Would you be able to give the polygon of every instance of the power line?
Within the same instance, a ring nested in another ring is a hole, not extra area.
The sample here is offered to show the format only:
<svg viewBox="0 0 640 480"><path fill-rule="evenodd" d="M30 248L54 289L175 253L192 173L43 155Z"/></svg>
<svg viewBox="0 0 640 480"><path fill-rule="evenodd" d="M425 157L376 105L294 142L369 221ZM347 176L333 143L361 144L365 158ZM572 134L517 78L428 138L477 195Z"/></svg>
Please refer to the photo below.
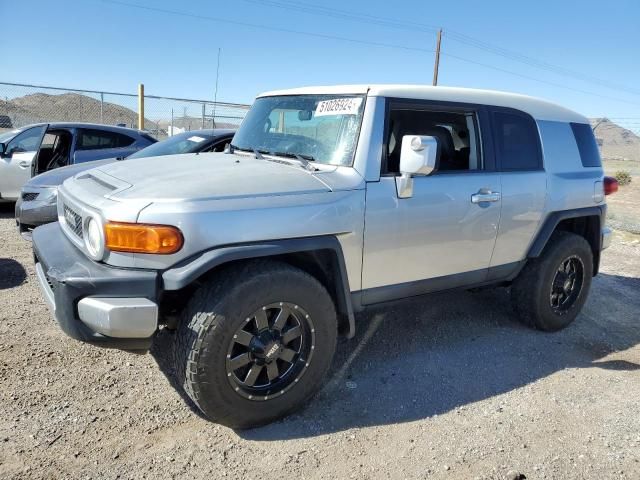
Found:
<svg viewBox="0 0 640 480"><path fill-rule="evenodd" d="M325 39L343 41L358 44L399 49L410 51L428 52L432 53L435 51L426 49L396 44L390 44L381 42L369 41L345 37L291 29L257 24L247 22L243 22L226 18L201 15L155 7L129 3L117 0L99 0L105 3L140 9L154 12L222 23L259 29L307 36Z"/></svg>
<svg viewBox="0 0 640 480"><path fill-rule="evenodd" d="M246 2L291 10L295 10L310 14L320 15L347 20L405 30L410 30L422 32L433 32L438 31L440 27L427 24L404 20L404 21L392 19L321 6L311 5L303 2L292 0L245 0ZM586 74L573 71L569 69L542 61L529 56L493 45L487 42L447 28L442 33L450 39L530 66L557 74L574 78L616 90L620 90L636 95L640 95L640 90L609 82Z"/></svg>
<svg viewBox="0 0 640 480"><path fill-rule="evenodd" d="M397 44L356 39L352 38L284 28L257 24L224 18L201 15L162 8L142 5L116 0L99 0L105 3L170 15L241 26L251 28L326 39L342 41L357 44L425 53L434 53L434 50ZM575 88L522 74L466 58L461 56L443 52L441 55L457 60L491 69L537 82L544 83L559 88L605 99L629 104L640 105L640 103Z"/></svg>

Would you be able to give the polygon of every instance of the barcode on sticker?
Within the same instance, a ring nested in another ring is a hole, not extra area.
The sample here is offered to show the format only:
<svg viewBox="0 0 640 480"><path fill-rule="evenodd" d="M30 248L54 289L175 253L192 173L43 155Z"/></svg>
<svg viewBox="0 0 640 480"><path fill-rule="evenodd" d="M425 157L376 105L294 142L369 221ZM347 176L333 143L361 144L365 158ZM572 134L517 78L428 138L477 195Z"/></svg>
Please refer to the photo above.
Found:
<svg viewBox="0 0 640 480"><path fill-rule="evenodd" d="M357 114L363 98L352 98L339 98L328 100L320 101L317 106L315 112L315 117L331 115L353 115Z"/></svg>

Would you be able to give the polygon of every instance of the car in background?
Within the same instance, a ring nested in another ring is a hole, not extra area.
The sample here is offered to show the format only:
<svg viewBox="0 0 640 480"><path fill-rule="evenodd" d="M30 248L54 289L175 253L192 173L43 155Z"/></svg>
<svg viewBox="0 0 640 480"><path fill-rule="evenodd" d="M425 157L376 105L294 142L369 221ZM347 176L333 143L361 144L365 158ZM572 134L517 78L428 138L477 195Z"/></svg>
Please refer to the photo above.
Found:
<svg viewBox="0 0 640 480"><path fill-rule="evenodd" d="M0 128L5 129L13 128L13 125L10 117L6 115L0 115Z"/></svg>
<svg viewBox="0 0 640 480"><path fill-rule="evenodd" d="M32 177L44 172L64 166L113 157L125 157L158 141L148 134L134 129L86 123L75 123L59 122L28 125L0 134L0 200L16 201L22 186Z"/></svg>
<svg viewBox="0 0 640 480"><path fill-rule="evenodd" d="M124 159L119 157L67 166L35 176L23 186L20 196L16 203L15 216L18 229L24 239L30 240L33 228L40 225L57 221L57 189L65 180L86 170ZM165 140L151 145L128 156L126 160L156 156L162 156L176 154L211 152L222 152L227 144L232 140L235 130L229 129L211 129L205 130L191 131L172 136Z"/></svg>

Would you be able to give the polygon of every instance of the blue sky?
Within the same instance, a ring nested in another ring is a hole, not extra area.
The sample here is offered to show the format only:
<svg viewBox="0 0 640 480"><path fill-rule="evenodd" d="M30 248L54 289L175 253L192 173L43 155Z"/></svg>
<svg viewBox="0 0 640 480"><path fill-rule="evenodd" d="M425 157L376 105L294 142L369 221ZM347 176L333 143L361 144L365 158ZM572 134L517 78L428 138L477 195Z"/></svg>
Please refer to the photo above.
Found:
<svg viewBox="0 0 640 480"><path fill-rule="evenodd" d="M308 13L296 8L278 8L282 0L265 3L244 0L216 1L120 0L125 3L183 12L194 16L182 16L95 0L0 0L3 36L0 81L28 83L135 93L137 82L144 82L148 94L213 99L218 48L222 49L218 100L249 103L257 93L265 90L315 84L362 83L431 83L435 32L428 27L441 26L444 30L439 84L514 91L547 98L591 116L628 117L640 117L640 1L618 0L614 2L539 0L535 2L493 1L366 0L314 2L310 0L295 0L297 6L313 5L376 16L403 23L423 24L426 28L397 28ZM564 76L455 41L460 33L500 48L601 80L602 85ZM414 50L376 46L233 24L232 21L420 49ZM456 56L495 67L491 68L459 60ZM221 18L228 22L195 18L199 16ZM523 77L532 77L552 83L544 83ZM497 69L514 71L518 76Z"/></svg>

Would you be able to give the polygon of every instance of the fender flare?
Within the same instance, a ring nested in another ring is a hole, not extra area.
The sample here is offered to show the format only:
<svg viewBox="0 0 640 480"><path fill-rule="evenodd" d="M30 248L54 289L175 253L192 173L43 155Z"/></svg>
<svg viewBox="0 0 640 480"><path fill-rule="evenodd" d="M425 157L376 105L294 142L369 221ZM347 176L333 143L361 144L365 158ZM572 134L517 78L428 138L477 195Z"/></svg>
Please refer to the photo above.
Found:
<svg viewBox="0 0 640 480"><path fill-rule="evenodd" d="M557 226L562 221L568 219L584 217L595 216L599 218L598 234L592 247L594 258L594 275L598 273L599 268L600 254L602 247L602 228L605 222L606 210L606 205L567 210L550 212L545 219L534 240L527 253L527 258L536 258L540 256L543 250Z"/></svg>
<svg viewBox="0 0 640 480"><path fill-rule="evenodd" d="M272 240L256 243L236 244L224 246L201 252L180 262L162 273L162 282L165 290L178 290L187 286L204 274L217 267L233 261L269 257L294 253L302 253L318 251L331 251L335 262L333 266L334 276L331 280L335 283L336 308L339 315L343 315L348 321L347 338L352 338L355 333L355 319L347 273L342 249L340 243L335 236L317 236L303 238Z"/></svg>

